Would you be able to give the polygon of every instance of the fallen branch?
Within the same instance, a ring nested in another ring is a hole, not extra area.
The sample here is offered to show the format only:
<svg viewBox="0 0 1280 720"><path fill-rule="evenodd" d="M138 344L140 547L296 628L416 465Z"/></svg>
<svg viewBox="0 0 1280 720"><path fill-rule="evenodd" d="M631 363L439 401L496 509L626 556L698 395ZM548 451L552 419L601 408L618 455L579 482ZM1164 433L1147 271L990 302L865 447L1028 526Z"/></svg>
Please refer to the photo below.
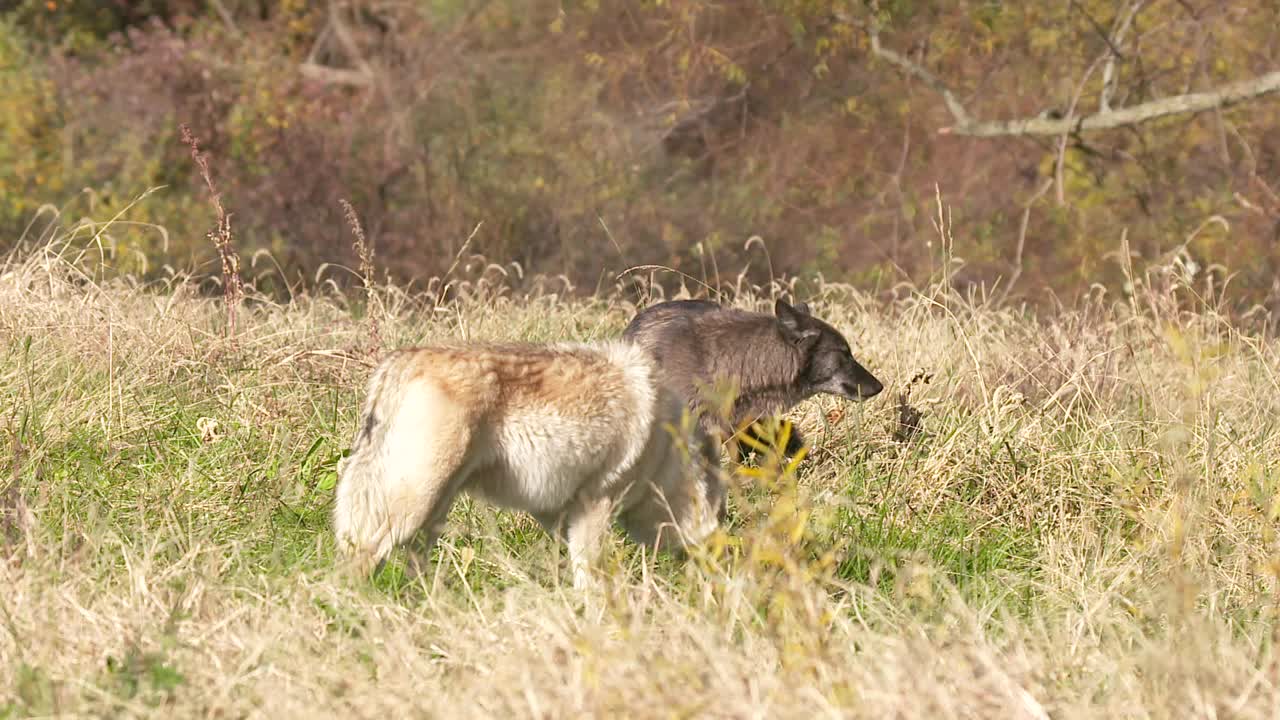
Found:
<svg viewBox="0 0 1280 720"><path fill-rule="evenodd" d="M328 19L312 46L306 60L299 65L299 71L306 78L326 84L356 87L369 87L375 84L376 78L374 71L361 52L357 43L341 17L342 11L337 0L331 0L328 4ZM354 69L332 67L321 63L322 50L326 48L331 40L336 40L341 52L354 67Z"/></svg>
<svg viewBox="0 0 1280 720"><path fill-rule="evenodd" d="M358 70L372 77L373 71L364 57L357 43L342 18L342 11L337 0L330 0L328 8L329 12L329 20L328 25L332 30L333 34L346 54L348 60L354 64Z"/></svg>
<svg viewBox="0 0 1280 720"><path fill-rule="evenodd" d="M303 77L326 84L359 87L368 87L374 82L371 74L362 70L355 70L330 67L311 62L304 62L298 67Z"/></svg>

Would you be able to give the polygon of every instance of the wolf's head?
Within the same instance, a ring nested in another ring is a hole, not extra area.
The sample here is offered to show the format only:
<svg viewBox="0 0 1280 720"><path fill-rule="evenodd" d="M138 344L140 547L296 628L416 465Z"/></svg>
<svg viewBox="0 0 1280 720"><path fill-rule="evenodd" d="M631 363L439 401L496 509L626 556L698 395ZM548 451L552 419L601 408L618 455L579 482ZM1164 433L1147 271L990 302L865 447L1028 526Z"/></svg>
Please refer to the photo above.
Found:
<svg viewBox="0 0 1280 720"><path fill-rule="evenodd" d="M810 314L806 304L800 303L793 307L780 299L775 302L775 312L783 337L801 353L801 371L797 381L802 386L795 389L804 397L819 393L829 393L855 400L866 400L881 392L884 386L853 357L849 344L835 328Z"/></svg>

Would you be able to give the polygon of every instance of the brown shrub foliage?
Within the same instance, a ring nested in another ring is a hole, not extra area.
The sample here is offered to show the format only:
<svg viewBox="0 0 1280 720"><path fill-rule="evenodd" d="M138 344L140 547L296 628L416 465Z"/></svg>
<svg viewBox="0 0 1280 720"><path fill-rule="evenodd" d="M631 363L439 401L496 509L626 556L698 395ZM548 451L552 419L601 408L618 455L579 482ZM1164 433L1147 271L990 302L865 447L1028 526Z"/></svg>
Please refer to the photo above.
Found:
<svg viewBox="0 0 1280 720"><path fill-rule="evenodd" d="M941 194L967 230L950 250L965 261L951 276L959 285L1016 281L1010 295L1038 302L1100 283L1116 292L1123 288L1122 235L1139 266L1180 255L1217 289L1229 278L1242 304L1274 303L1280 254L1280 151L1272 99L1115 130L1057 139L939 136L952 119L936 93L870 53L865 30L871 11L822 0L720 5L681 0L652 5L603 0L584 3L443 2L424 4L227 2L227 16L199 4L157 3L151 14L95 21L96 43L34 45L22 69L50 80L61 110L45 120L69 150L39 160L59 181L38 201L67 204L71 188L87 187L119 204L156 184L169 186L140 218L169 227L173 247L133 241L154 266L207 260L200 236L212 221L175 133L183 121L205 140L246 250L270 250L290 281L312 281L325 263L354 264L338 199L351 198L385 267L401 279L441 274L464 249L535 272L563 273L581 288L593 288L627 266L661 263L713 281L717 268L750 265L755 276L810 272L880 290L939 270L934 199ZM1090 1L1058 7L881 2L882 41L940 77L982 119L1027 117L1055 109L1097 110L1110 34L1128 5ZM1156 1L1145 4L1121 46L1110 103L1119 107L1253 77L1278 66L1273 32L1280 10L1266 3ZM29 204L0 218L9 239L29 220ZM28 2L13 18L12 36L39 19Z"/></svg>

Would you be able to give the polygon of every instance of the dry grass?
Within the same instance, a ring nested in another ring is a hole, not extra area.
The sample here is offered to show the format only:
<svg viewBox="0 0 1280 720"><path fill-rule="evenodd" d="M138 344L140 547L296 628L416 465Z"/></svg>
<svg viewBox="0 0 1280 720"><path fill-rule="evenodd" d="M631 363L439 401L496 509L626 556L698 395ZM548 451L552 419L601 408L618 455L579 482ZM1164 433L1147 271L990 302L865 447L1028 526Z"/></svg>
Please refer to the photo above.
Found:
<svg viewBox="0 0 1280 720"><path fill-rule="evenodd" d="M1043 321L933 289L884 305L838 285L824 285L811 305L849 335L858 354L890 386L884 397L858 407L822 398L794 414L814 448L794 477L771 466L739 483L730 532L696 563L647 558L619 541L611 555L606 601L591 604L569 591L558 547L527 518L464 502L455 510L432 576L409 582L393 566L371 584L335 577L327 515L336 463L353 430L369 329L338 294L312 294L281 307L248 291L235 341L224 336L225 308L181 279L152 289L102 279L55 244L0 268L0 430L10 462L0 530L0 717L38 715L280 717L492 716L549 717L1275 717L1280 715L1280 669L1275 648L1280 497L1280 385L1276 342L1241 333L1201 304L1187 303L1178 285L1139 285L1132 300L1090 303ZM385 347L446 337L548 339L616 336L634 309L623 295L570 301L549 292L515 300L481 263L452 279L449 303L437 285L420 295L371 285ZM909 406L923 415L911 439L896 439L902 410L892 401L915 376ZM763 307L771 290L746 288L735 302Z"/></svg>

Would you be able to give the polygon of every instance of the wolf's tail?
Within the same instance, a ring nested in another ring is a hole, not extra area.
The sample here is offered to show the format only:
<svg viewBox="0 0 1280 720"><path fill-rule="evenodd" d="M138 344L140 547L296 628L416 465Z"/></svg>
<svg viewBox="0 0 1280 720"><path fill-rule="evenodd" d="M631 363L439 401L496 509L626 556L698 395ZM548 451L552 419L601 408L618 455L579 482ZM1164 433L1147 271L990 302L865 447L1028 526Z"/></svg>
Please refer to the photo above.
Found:
<svg viewBox="0 0 1280 720"><path fill-rule="evenodd" d="M366 399L358 429L352 445L351 454L340 466L333 520L337 550L352 562L357 572L368 573L390 552L394 543L391 533L391 515L386 496L384 442L389 409L384 399L384 389L393 367L390 358L379 365L369 381Z"/></svg>
<svg viewBox="0 0 1280 720"><path fill-rule="evenodd" d="M362 454L357 453L348 458L339 479L333 521L338 552L352 563L356 572L367 575L391 550L390 513L380 480L381 464L373 451Z"/></svg>

